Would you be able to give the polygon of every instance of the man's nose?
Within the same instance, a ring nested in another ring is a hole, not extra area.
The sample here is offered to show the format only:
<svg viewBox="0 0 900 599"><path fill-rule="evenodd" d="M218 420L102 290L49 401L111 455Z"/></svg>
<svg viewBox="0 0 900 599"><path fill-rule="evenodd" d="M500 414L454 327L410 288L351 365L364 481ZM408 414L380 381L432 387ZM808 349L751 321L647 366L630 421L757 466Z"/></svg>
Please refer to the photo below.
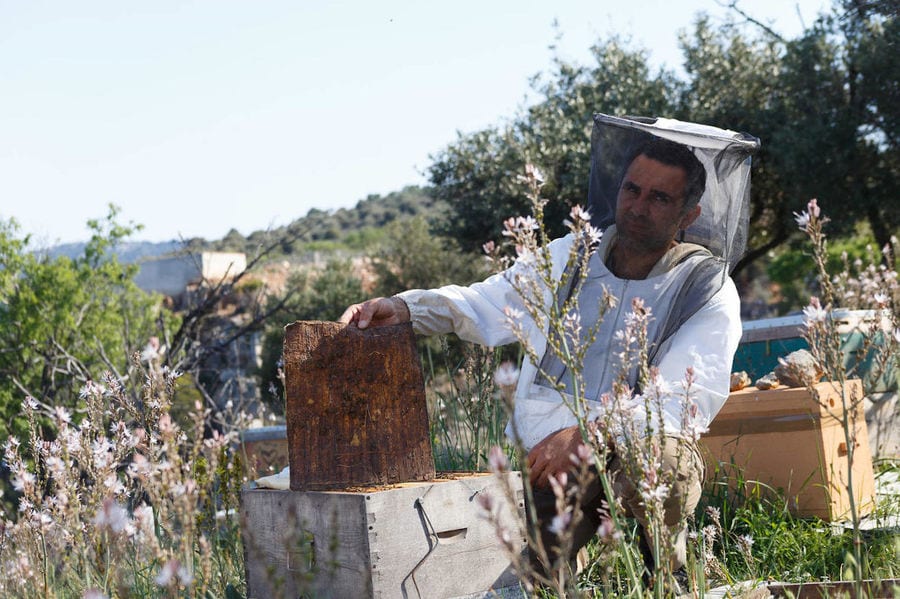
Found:
<svg viewBox="0 0 900 599"><path fill-rule="evenodd" d="M639 215L645 215L649 212L650 204L649 194L642 193L637 196L634 200L632 204L632 213Z"/></svg>

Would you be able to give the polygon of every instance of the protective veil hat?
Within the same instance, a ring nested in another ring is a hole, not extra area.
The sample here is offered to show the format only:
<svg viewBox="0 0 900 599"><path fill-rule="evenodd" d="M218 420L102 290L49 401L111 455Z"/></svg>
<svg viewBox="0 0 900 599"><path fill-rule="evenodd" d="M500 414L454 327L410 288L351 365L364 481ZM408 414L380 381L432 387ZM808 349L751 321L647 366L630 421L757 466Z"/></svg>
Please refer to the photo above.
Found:
<svg viewBox="0 0 900 599"><path fill-rule="evenodd" d="M706 247L727 266L722 272L730 272L745 252L748 233L750 181L750 158L760 147L760 141L751 135L709 126L662 118L616 117L598 113L594 115L588 204L594 226L603 229L615 222L616 203L621 180L635 151L654 136L687 146L699 160L706 170L705 190L700 200L701 214L677 239Z"/></svg>

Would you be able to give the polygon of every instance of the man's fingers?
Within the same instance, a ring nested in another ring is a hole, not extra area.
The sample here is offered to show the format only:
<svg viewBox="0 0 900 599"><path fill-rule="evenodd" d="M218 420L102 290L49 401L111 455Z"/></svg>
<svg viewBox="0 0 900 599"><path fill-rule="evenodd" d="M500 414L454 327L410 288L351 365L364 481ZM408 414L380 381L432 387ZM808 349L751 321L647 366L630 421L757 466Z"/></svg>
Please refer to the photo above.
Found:
<svg viewBox="0 0 900 599"><path fill-rule="evenodd" d="M529 471L529 479L532 485L536 487L543 486L539 483L542 479L546 479L546 469L549 462L540 451L533 450L527 455L527 460Z"/></svg>
<svg viewBox="0 0 900 599"><path fill-rule="evenodd" d="M347 308L340 317L337 321L346 324L350 324L353 320L358 312L360 305L358 304L354 304Z"/></svg>
<svg viewBox="0 0 900 599"><path fill-rule="evenodd" d="M376 311L374 307L374 302L370 300L361 305L358 314L357 324L358 328L363 329L367 328L371 321Z"/></svg>
<svg viewBox="0 0 900 599"><path fill-rule="evenodd" d="M347 324L354 324L360 329L364 329L368 327L374 319L383 319L387 316L390 316L390 304L383 298L375 298L359 304L355 304L346 309L338 321Z"/></svg>
<svg viewBox="0 0 900 599"><path fill-rule="evenodd" d="M359 304L352 305L344 312L339 321L346 324L355 324L359 329L364 329L370 326L378 327L406 322L410 320L408 308L401 298L375 298Z"/></svg>

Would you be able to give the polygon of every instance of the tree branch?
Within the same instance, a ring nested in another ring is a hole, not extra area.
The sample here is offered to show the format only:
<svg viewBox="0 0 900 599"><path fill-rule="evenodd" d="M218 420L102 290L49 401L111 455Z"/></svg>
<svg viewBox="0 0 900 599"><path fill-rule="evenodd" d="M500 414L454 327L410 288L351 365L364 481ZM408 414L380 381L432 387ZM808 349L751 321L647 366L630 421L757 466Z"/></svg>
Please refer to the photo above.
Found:
<svg viewBox="0 0 900 599"><path fill-rule="evenodd" d="M757 19L749 15L748 13L738 6L737 0L733 0L725 3L721 2L718 2L719 5L725 8L733 11L737 13L750 23L755 25L780 42L785 42L783 36L776 32L769 26L763 23Z"/></svg>

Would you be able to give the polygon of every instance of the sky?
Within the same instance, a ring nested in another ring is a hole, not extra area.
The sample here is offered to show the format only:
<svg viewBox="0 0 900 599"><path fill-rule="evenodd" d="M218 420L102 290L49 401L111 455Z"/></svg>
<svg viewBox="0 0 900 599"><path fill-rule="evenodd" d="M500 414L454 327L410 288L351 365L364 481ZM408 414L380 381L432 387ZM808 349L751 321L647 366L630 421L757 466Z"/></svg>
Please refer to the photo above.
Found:
<svg viewBox="0 0 900 599"><path fill-rule="evenodd" d="M88 239L87 220L105 217L110 203L120 207L120 222L144 225L134 240L162 241L196 237L219 240L233 228L244 234L286 224L314 209L349 208L370 194L385 195L409 185L425 185L430 157L464 134L502 123L535 100L528 79L550 69L554 54L578 64L591 64L590 45L618 33L649 52L654 68L680 69L679 33L688 31L701 11L715 23L740 16L725 9L723 0L632 0L628 2L573 0L336 1L294 0L0 0L0 221L13 218L38 247ZM795 36L831 3L827 0L743 0L739 6L786 37Z"/></svg>

